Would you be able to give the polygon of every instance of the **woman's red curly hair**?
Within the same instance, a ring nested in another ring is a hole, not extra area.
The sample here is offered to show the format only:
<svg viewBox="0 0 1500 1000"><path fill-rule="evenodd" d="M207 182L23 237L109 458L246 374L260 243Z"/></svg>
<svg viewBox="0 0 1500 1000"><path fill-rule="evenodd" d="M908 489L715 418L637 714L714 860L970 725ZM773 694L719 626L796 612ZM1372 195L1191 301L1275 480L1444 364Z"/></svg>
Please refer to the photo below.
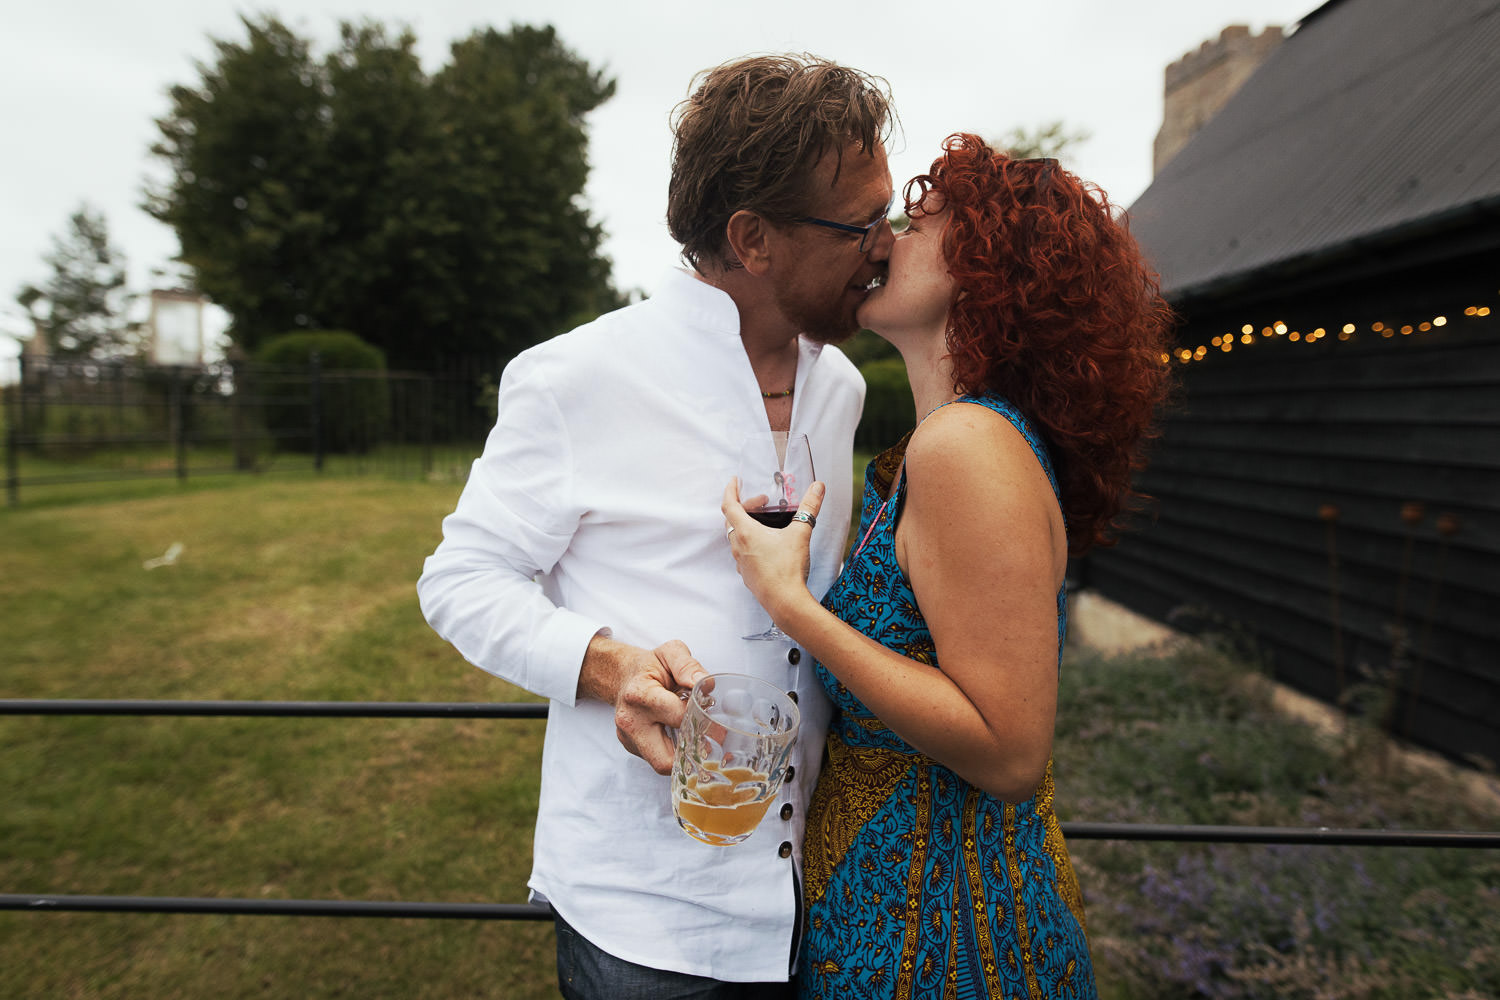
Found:
<svg viewBox="0 0 1500 1000"><path fill-rule="evenodd" d="M977 135L950 135L928 173L913 179L905 188L906 212L917 213L928 190L939 192L950 213L942 247L956 286L947 335L956 392L994 392L1021 409L1046 439L1058 479L1071 556L1114 543L1128 502L1142 496L1132 488L1132 475L1145 465L1145 445L1156 434L1155 419L1169 387L1170 369L1164 358L1173 315L1159 293L1158 278L1101 190L1057 166L1056 160L1014 159L991 149Z"/></svg>

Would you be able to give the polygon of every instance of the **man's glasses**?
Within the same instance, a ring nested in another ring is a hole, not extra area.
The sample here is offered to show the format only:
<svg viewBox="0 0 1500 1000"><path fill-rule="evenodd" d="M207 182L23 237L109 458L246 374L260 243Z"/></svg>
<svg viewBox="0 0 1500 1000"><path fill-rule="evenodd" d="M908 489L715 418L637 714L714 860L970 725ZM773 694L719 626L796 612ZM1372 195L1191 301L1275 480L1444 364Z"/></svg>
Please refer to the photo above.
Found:
<svg viewBox="0 0 1500 1000"><path fill-rule="evenodd" d="M890 211L894 206L894 197L885 211L878 218L867 225L859 226L813 217L799 217L793 221L799 223L812 224L850 234L858 234L860 238L858 252L865 253L873 244L872 236L882 224L888 223Z"/></svg>

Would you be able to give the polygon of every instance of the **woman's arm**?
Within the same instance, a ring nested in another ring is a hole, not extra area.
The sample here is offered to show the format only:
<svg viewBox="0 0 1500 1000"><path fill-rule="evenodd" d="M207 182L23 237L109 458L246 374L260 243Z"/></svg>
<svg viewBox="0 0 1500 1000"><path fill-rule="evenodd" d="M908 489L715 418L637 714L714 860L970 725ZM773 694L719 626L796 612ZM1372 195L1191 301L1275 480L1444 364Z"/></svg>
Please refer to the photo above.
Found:
<svg viewBox="0 0 1500 1000"><path fill-rule="evenodd" d="M985 791L1015 803L1031 797L1050 757L1057 685L1056 594L1067 565L1062 519L1048 480L1026 441L1005 419L981 407L952 406L933 414L913 436L907 451L907 493L896 537L898 558L912 585L936 645L941 671L903 657L849 627L819 605L800 582L808 529L796 524L780 531L762 528L742 513L731 489L725 493L725 516L736 529L732 546L744 580L775 620L899 736Z"/></svg>

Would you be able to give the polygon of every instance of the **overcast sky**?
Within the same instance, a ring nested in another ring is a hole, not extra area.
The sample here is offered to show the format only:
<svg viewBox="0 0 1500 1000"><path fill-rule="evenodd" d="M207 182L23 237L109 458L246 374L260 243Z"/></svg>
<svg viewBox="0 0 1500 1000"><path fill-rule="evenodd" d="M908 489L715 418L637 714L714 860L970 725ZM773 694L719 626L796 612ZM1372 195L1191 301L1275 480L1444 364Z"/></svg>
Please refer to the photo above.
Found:
<svg viewBox="0 0 1500 1000"><path fill-rule="evenodd" d="M677 255L663 222L670 147L668 117L696 71L751 52L808 51L885 77L891 86L905 134L895 142L890 163L897 184L926 169L944 136L959 129L997 138L1016 126L1031 128L1056 120L1091 136L1073 155L1070 166L1126 206L1150 183L1152 141L1161 122L1163 68L1231 24L1290 26L1321 0L1032 0L990 0L932 5L882 0L768 0L689 13L689 5L641 0L362 0L303 0L252 7L219 0L44 0L6 5L0 34L0 359L16 353L11 334L30 335L14 296L20 285L47 277L42 257L81 201L104 211L114 245L128 258L132 289L144 292L177 250L174 234L139 209L145 180L160 170L148 153L169 85L197 83L195 63L211 58L210 37L243 41L240 12L273 12L326 53L341 20L369 19L412 27L425 69L433 72L446 61L449 44L482 27L551 23L572 51L617 80L617 94L591 116L589 204L604 230L618 288L653 291Z"/></svg>

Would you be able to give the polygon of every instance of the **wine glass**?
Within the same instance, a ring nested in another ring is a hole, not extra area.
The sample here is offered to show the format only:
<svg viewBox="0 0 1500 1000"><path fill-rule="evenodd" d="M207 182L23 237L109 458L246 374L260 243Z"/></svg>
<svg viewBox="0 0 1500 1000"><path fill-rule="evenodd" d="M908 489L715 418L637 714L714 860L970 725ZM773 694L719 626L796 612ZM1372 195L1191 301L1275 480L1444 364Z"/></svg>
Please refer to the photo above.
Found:
<svg viewBox="0 0 1500 1000"><path fill-rule="evenodd" d="M741 498L749 515L760 523L778 529L788 526L797 512L804 492L814 481L815 475L809 442L805 434L794 434L783 431L754 432L746 438L740 453L738 472ZM791 638L773 623L766 631L742 637L751 640L783 640Z"/></svg>

